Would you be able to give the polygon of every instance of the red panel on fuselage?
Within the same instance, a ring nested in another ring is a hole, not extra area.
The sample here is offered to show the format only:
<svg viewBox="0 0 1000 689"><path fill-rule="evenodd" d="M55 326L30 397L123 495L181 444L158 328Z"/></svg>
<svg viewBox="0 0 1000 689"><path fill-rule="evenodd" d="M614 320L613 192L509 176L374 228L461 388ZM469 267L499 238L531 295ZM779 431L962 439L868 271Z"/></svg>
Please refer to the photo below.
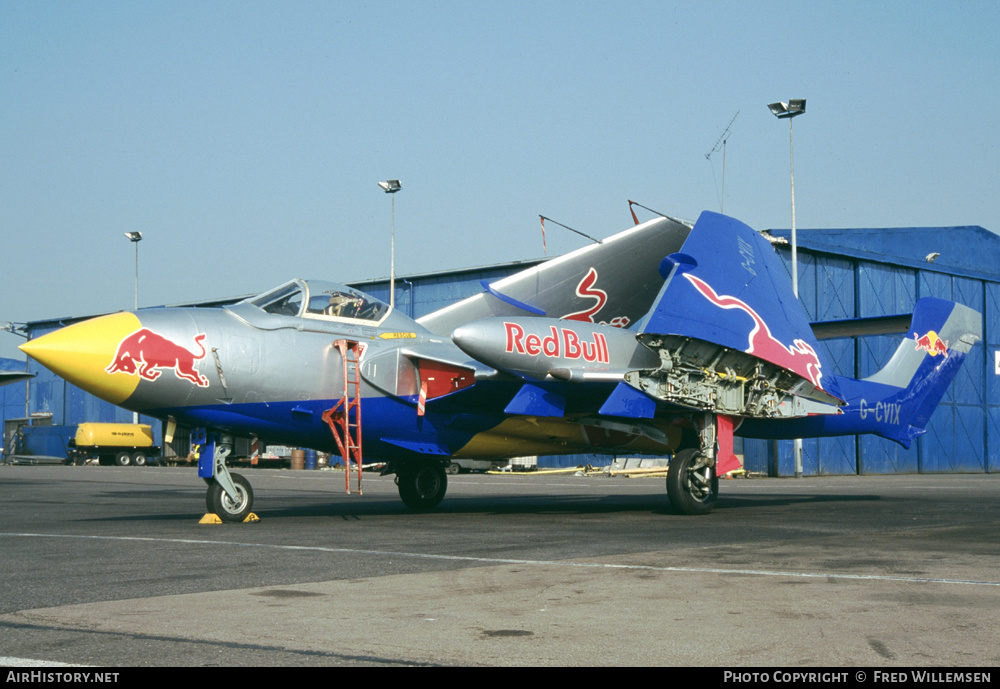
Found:
<svg viewBox="0 0 1000 689"><path fill-rule="evenodd" d="M417 362L420 373L421 384L427 384L426 400L434 399L473 385L475 381L474 371L464 368L426 359L421 359Z"/></svg>

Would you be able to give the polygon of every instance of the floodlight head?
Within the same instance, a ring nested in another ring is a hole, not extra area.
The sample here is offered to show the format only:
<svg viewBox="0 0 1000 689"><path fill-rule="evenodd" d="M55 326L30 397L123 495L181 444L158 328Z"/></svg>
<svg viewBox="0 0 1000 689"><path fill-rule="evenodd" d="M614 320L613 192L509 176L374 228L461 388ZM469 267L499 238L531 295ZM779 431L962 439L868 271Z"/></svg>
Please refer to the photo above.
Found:
<svg viewBox="0 0 1000 689"><path fill-rule="evenodd" d="M804 113L806 108L806 99L792 99L788 102L778 102L769 104L768 106L773 115L781 119L786 118L790 118Z"/></svg>
<svg viewBox="0 0 1000 689"><path fill-rule="evenodd" d="M397 192L401 189L401 185L399 180L389 180L385 181L378 182L378 186L382 188L385 192L391 194Z"/></svg>
<svg viewBox="0 0 1000 689"><path fill-rule="evenodd" d="M130 241L135 242L139 242L142 238L142 233L137 231L128 232L124 233L124 234Z"/></svg>

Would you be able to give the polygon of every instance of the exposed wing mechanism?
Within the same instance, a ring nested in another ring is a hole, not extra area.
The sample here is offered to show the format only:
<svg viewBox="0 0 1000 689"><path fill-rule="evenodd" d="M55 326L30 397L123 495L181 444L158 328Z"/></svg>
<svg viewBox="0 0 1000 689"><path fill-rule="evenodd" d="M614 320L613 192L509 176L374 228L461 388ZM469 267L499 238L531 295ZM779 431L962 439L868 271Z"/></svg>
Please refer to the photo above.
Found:
<svg viewBox="0 0 1000 689"><path fill-rule="evenodd" d="M749 418L795 417L818 413L836 413L843 401L838 397L832 376L824 380L828 367L799 302L792 293L777 256L762 236L737 220L706 211L699 219L680 252L667 258L661 268L667 280L638 340L659 356L659 368L632 370L625 374L626 383L654 398L693 409Z"/></svg>

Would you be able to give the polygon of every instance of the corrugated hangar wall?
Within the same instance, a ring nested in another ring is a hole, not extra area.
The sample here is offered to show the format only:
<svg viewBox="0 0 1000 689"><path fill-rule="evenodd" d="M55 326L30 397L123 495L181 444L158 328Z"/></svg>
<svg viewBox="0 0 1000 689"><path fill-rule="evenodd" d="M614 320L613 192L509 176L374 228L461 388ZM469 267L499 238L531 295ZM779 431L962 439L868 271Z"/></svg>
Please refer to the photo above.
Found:
<svg viewBox="0 0 1000 689"><path fill-rule="evenodd" d="M962 302L984 314L984 342L974 347L931 421L927 431L909 450L872 435L804 440L804 471L808 474L869 474L906 472L991 472L1000 470L1000 378L995 371L994 360L1000 345L1000 238L980 227L963 228L915 228L880 230L799 230L799 295L812 321L909 313L918 297L935 296ZM534 261L448 272L400 277L396 279L397 308L416 318L483 290L481 280L492 282L538 262ZM85 421L131 421L131 413L102 402L43 370L31 384L31 412L51 411L53 424L75 424ZM838 374L856 377L869 376L883 366L899 343L899 335L823 341ZM746 440L742 442L746 466L751 471L776 475L793 475L792 441ZM606 465L610 458L588 455L543 458L544 466ZM353 283L356 287L388 301L388 280ZM933 263L928 263L929 249L944 245L956 256L943 255ZM33 337L60 326L54 322L38 322ZM776 248L790 271L790 249L780 246ZM772 231L774 236L787 237L787 231Z"/></svg>
<svg viewBox="0 0 1000 689"><path fill-rule="evenodd" d="M809 474L864 474L958 472L992 472L1000 470L1000 382L992 362L1000 344L1000 284L993 273L1000 264L1000 237L978 227L831 231L818 230L799 232L799 276L800 298L813 321L910 313L917 299L932 296L958 301L984 314L984 341L973 348L923 434L907 451L892 441L869 435L803 440L803 472ZM823 342L836 366L835 374L868 377L883 367L899 344L899 335L828 340ZM744 440L745 465L749 470L776 475L794 474L793 441ZM954 255L943 260L934 256L933 247L945 248ZM790 248L777 248L790 272ZM788 232L772 233L787 238Z"/></svg>

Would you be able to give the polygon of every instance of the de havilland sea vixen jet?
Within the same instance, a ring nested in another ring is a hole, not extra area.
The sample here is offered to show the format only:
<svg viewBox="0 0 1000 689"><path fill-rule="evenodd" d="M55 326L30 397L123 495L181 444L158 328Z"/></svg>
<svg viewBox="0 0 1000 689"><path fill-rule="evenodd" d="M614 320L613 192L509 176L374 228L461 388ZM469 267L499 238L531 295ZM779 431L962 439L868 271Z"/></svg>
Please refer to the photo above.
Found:
<svg viewBox="0 0 1000 689"><path fill-rule="evenodd" d="M444 498L450 459L582 453L671 455L666 486L673 509L684 514L708 514L718 498L718 476L738 467L732 437L791 438L873 433L908 446L923 429L972 345L981 337L981 315L965 306L932 297L917 301L906 336L882 371L860 380L836 375L791 287L781 261L764 236L733 218L705 211L694 225L663 216L603 241L484 286L484 292L415 321L377 299L344 285L297 279L270 291L223 308L163 308L115 313L69 326L21 345L28 355L84 390L120 406L165 420L168 443L178 424L206 430L198 473L208 484L207 507L226 521L244 520L252 508L253 492L248 480L226 468L228 449L215 438L224 433L343 454L348 482L356 466L359 490L361 459L385 462L384 474L395 473L401 499L412 509L432 509Z"/></svg>

